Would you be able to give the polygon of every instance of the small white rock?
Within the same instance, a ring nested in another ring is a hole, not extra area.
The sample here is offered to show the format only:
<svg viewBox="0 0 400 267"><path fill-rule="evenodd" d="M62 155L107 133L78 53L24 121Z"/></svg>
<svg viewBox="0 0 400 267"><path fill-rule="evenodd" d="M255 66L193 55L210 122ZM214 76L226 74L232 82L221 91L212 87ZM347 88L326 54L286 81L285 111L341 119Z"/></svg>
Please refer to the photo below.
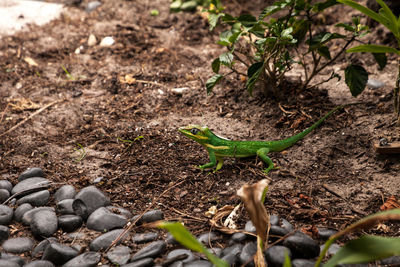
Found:
<svg viewBox="0 0 400 267"><path fill-rule="evenodd" d="M165 94L164 93L164 91L160 89L158 89L158 93L161 95Z"/></svg>
<svg viewBox="0 0 400 267"><path fill-rule="evenodd" d="M170 90L175 94L180 95L185 91L189 89L189 87L183 87L179 88L174 88Z"/></svg>
<svg viewBox="0 0 400 267"><path fill-rule="evenodd" d="M87 43L89 47L96 45L97 41L97 39L95 35L94 34L90 34L88 38L88 39Z"/></svg>
<svg viewBox="0 0 400 267"><path fill-rule="evenodd" d="M386 85L385 84L385 83L381 81L376 79L371 79L370 77L367 82L367 86L371 88L372 89L378 89Z"/></svg>
<svg viewBox="0 0 400 267"><path fill-rule="evenodd" d="M115 39L114 41L113 37L108 36L106 37L105 37L101 40L100 45L102 47L107 47L111 46L115 43Z"/></svg>

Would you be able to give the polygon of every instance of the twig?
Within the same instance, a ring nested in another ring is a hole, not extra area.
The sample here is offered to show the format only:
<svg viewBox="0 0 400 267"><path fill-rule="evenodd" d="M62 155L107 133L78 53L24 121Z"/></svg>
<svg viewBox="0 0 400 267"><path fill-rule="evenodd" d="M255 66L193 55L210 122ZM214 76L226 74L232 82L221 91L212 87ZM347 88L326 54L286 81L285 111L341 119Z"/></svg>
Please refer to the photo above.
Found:
<svg viewBox="0 0 400 267"><path fill-rule="evenodd" d="M0 125L3 120L5 114L9 106L8 104L2 113L0 120Z"/></svg>
<svg viewBox="0 0 400 267"><path fill-rule="evenodd" d="M183 180L171 186L164 191L157 197L153 200L151 204L137 217L134 222L133 222L116 238L105 251L106 252L119 242L121 238L133 228L136 224L143 216L144 214L152 208L157 201L169 191L174 188L186 181L187 180Z"/></svg>
<svg viewBox="0 0 400 267"><path fill-rule="evenodd" d="M19 127L20 126L27 122L27 121L31 119L35 116L39 114L45 110L46 109L54 105L55 104L59 103L64 101L66 99L61 99L63 100L58 100L50 103L46 105L30 115L30 116L26 118L22 121L15 125L5 132L1 134L0 133L0 137L1 137L13 131Z"/></svg>
<svg viewBox="0 0 400 267"><path fill-rule="evenodd" d="M41 191L47 189L50 185L51 184L47 184L45 185L44 185L32 188L22 191L16 193L11 196L2 203L4 205L9 201L12 199L22 195L27 195L36 192ZM41 184L40 182L39 184Z"/></svg>

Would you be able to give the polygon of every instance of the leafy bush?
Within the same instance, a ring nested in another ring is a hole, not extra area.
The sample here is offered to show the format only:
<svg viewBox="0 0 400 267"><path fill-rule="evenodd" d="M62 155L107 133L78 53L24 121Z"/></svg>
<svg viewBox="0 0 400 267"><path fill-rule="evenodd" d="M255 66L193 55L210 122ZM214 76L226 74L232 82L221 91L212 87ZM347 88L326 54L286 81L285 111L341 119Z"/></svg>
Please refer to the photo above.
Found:
<svg viewBox="0 0 400 267"><path fill-rule="evenodd" d="M361 5L356 2L349 0L339 0L337 1L347 5L355 9L356 9L369 17L374 20L385 26L394 36L396 40L399 48L400 46L400 16L396 17L383 0L375 0L381 7L379 14L366 7ZM390 53L400 55L400 50L393 47L386 46L380 45L368 44L364 44L348 49L347 52L368 52L373 53L374 57L382 70L386 64L386 53ZM394 90L394 109L397 116L397 122L400 127L400 64L399 64L397 77Z"/></svg>
<svg viewBox="0 0 400 267"><path fill-rule="evenodd" d="M216 84L224 77L231 74L237 74L247 76L246 89L251 94L256 83L261 82L264 95L279 97L280 91L279 87L285 79L285 75L292 67L294 63L302 67L303 75L302 88L310 87L312 79L344 53L349 45L368 33L368 27L361 25L359 18L353 18L352 24L338 23L335 28L341 28L345 35L335 32L317 31L316 18L325 10L337 4L336 0L328 0L317 2L309 0L279 0L263 9L257 18L248 14L241 15L236 17L224 12L224 8L219 0L212 0L208 11L210 28L212 31L219 23L230 28L221 33L218 44L225 46L228 51L222 54L212 62L212 69L215 75L206 82L207 92L211 92ZM350 66L345 74L351 93L355 96L361 92L360 88L366 85L367 79L367 73L362 67ZM329 45L333 40L341 40L342 48L335 54L331 53ZM320 83L311 86L316 86L332 79L341 77L333 71L329 78ZM222 66L232 70L227 74L219 73Z"/></svg>

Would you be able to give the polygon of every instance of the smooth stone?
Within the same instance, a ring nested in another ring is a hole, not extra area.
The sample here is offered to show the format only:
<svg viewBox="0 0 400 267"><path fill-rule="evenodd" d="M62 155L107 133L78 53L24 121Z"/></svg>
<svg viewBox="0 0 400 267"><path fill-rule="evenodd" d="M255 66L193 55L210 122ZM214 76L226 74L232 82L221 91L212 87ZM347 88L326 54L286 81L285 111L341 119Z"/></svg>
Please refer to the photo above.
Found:
<svg viewBox="0 0 400 267"><path fill-rule="evenodd" d="M26 195L23 197L17 200L17 204L20 205L26 203L28 203L32 205L33 206L43 206L47 204L50 197L50 192L47 190L43 190L30 194Z"/></svg>
<svg viewBox="0 0 400 267"><path fill-rule="evenodd" d="M286 247L277 245L275 245L269 248L264 252L265 258L268 264L268 266L273 267L282 267L285 260L285 253L290 257L288 258L292 258L292 254L290 250Z"/></svg>
<svg viewBox="0 0 400 267"><path fill-rule="evenodd" d="M33 209L33 207L32 205L28 203L23 203L25 204L21 204L19 207L18 206L14 212L14 218L17 222L21 222L22 220L23 215L28 211Z"/></svg>
<svg viewBox="0 0 400 267"><path fill-rule="evenodd" d="M113 206L107 206L105 207L113 213L118 214L119 214L126 217L128 219L132 218L133 215L132 214L130 211L124 208Z"/></svg>
<svg viewBox="0 0 400 267"><path fill-rule="evenodd" d="M1 243L9 237L10 233L9 227L2 225L0 225L0 243Z"/></svg>
<svg viewBox="0 0 400 267"><path fill-rule="evenodd" d="M65 263L62 267L78 267L76 266L83 267L92 267L97 266L101 259L101 254L97 252L86 252L77 256Z"/></svg>
<svg viewBox="0 0 400 267"><path fill-rule="evenodd" d="M219 238L215 232L207 232L202 234L197 237L197 240L203 244L204 245L209 246L211 242L219 239Z"/></svg>
<svg viewBox="0 0 400 267"><path fill-rule="evenodd" d="M31 167L33 168L29 168L23 172L23 173L19 175L18 180L18 181L22 181L25 180L29 178L36 177L45 177L45 175L43 171L40 167Z"/></svg>
<svg viewBox="0 0 400 267"><path fill-rule="evenodd" d="M2 203L7 200L10 196L10 192L6 189L0 189L0 203Z"/></svg>
<svg viewBox="0 0 400 267"><path fill-rule="evenodd" d="M380 264L384 265L393 266L400 265L400 256L391 256L393 257L386 258L379 261Z"/></svg>
<svg viewBox="0 0 400 267"><path fill-rule="evenodd" d="M75 214L81 216L85 221L89 216L90 214L98 208L106 206L110 204L110 200L104 193L94 186L90 186L83 188L80 192L76 194L75 199L73 203L73 207Z"/></svg>
<svg viewBox="0 0 400 267"><path fill-rule="evenodd" d="M230 241L232 241L232 243L240 243L246 240L247 236L246 234L240 232L236 232L238 233L234 233L230 238Z"/></svg>
<svg viewBox="0 0 400 267"><path fill-rule="evenodd" d="M76 192L75 187L74 187L71 185L64 185L61 187L55 192L54 197L56 203L66 199L74 199L75 195L76 197Z"/></svg>
<svg viewBox="0 0 400 267"><path fill-rule="evenodd" d="M72 204L73 206L74 199L64 199L58 202L57 201L56 208L57 212L62 215L72 214L76 215L75 214Z"/></svg>
<svg viewBox="0 0 400 267"><path fill-rule="evenodd" d="M244 231L245 230L246 232L255 233L256 233L256 229L252 222L251 221L247 221L245 225Z"/></svg>
<svg viewBox="0 0 400 267"><path fill-rule="evenodd" d="M154 259L152 258L143 258L143 259L132 262L121 266L122 267L150 267L154 265Z"/></svg>
<svg viewBox="0 0 400 267"><path fill-rule="evenodd" d="M115 239L121 235L124 231L124 229L116 229L101 235L96 238L91 242L89 247L91 251L97 251L107 249ZM122 236L117 244L119 244L129 237L129 233L128 232L123 236Z"/></svg>
<svg viewBox="0 0 400 267"><path fill-rule="evenodd" d="M58 224L61 229L65 232L72 232L76 230L82 226L83 222L83 221L82 217L76 215L72 215L71 214L67 215L62 215L58 217Z"/></svg>
<svg viewBox="0 0 400 267"><path fill-rule="evenodd" d="M327 252L326 255L328 256L332 256L338 252L341 247L341 246L335 243L333 244L329 247ZM320 250L321 252L324 248L325 244L324 244L320 246Z"/></svg>
<svg viewBox="0 0 400 267"><path fill-rule="evenodd" d="M35 177L31 178L28 178L16 184L13 188L11 192L13 194L19 193L27 190L35 188L44 186L49 184L51 182L47 179L42 177Z"/></svg>
<svg viewBox="0 0 400 267"><path fill-rule="evenodd" d="M222 248L218 247L212 247L214 248L210 248L210 251L215 255L220 258L222 254Z"/></svg>
<svg viewBox="0 0 400 267"><path fill-rule="evenodd" d="M138 221L136 224L139 225L143 223L148 223L157 221L165 219L164 218L164 213L160 210L152 210L143 214L143 215ZM133 222L141 215L136 215L130 220Z"/></svg>
<svg viewBox="0 0 400 267"><path fill-rule="evenodd" d="M57 243L50 243L46 248L43 253L42 260L47 260L52 262L53 264L58 265L62 265L72 259L78 255L78 251L68 246Z"/></svg>
<svg viewBox="0 0 400 267"><path fill-rule="evenodd" d="M103 232L118 228L122 228L126 225L127 221L127 220L124 216L112 213L111 211L104 207L100 207L92 213L90 215L87 220L86 226L89 229L101 232Z"/></svg>
<svg viewBox="0 0 400 267"><path fill-rule="evenodd" d="M279 223L279 216L274 214L273 213L270 217L270 224L273 225L278 225Z"/></svg>
<svg viewBox="0 0 400 267"><path fill-rule="evenodd" d="M47 247L49 245L52 243L57 243L58 241L55 237L52 237L45 239L38 243L34 249L33 249L32 253L32 257L36 258L36 256L44 251Z"/></svg>
<svg viewBox="0 0 400 267"><path fill-rule="evenodd" d="M111 263L112 263L119 266L120 265L126 264L129 261L130 257L131 250L129 247L125 246L115 246L117 247L113 247L110 251L107 252L107 257Z"/></svg>
<svg viewBox="0 0 400 267"><path fill-rule="evenodd" d="M316 262L316 261L305 259L294 259L292 262L292 267L314 267ZM321 266L323 266L322 264Z"/></svg>
<svg viewBox="0 0 400 267"><path fill-rule="evenodd" d="M231 254L237 256L240 254L243 248L243 244L234 244L234 245L227 247L222 250L221 256L225 256Z"/></svg>
<svg viewBox="0 0 400 267"><path fill-rule="evenodd" d="M21 257L16 255L5 253L1 253L1 259L18 264L18 266L23 266L25 264L25 260Z"/></svg>
<svg viewBox="0 0 400 267"><path fill-rule="evenodd" d="M290 222L285 219L281 219L280 221L280 225L284 228L290 230L288 231L293 231L294 229L293 225Z"/></svg>
<svg viewBox="0 0 400 267"><path fill-rule="evenodd" d="M298 231L292 235L288 237L283 241L283 245L289 248L290 249L292 253L294 258L301 258L308 259L313 258L318 256L320 252L320 248L317 242L302 232Z"/></svg>
<svg viewBox="0 0 400 267"><path fill-rule="evenodd" d="M238 254L228 254L224 256L221 259L226 262L227 262L229 266L238 266L239 261L238 258Z"/></svg>
<svg viewBox="0 0 400 267"><path fill-rule="evenodd" d="M177 245L180 243L168 232L166 237L165 240L167 243L168 244L173 245Z"/></svg>
<svg viewBox="0 0 400 267"><path fill-rule="evenodd" d="M323 240L327 240L333 235L337 233L337 230L324 228L318 228L318 233L319 237Z"/></svg>
<svg viewBox="0 0 400 267"><path fill-rule="evenodd" d="M191 262L192 261L196 259L196 258L192 252L190 250L186 249L176 249L169 252L166 257L167 260L173 262L174 259L181 261L183 263Z"/></svg>
<svg viewBox="0 0 400 267"><path fill-rule="evenodd" d="M257 243L255 242L250 242L246 244L245 244L239 256L239 261L240 259L241 264L251 263L249 266L252 265L254 265L253 261L253 257L257 251Z"/></svg>
<svg viewBox="0 0 400 267"><path fill-rule="evenodd" d="M152 232L148 232L150 233L145 233L135 234L132 238L132 242L137 243L137 244L150 242L156 240L158 237L158 233Z"/></svg>
<svg viewBox="0 0 400 267"><path fill-rule="evenodd" d="M385 84L385 83L379 80L375 79L369 78L367 82L367 86L371 88L372 89L378 89L386 85Z"/></svg>
<svg viewBox="0 0 400 267"><path fill-rule="evenodd" d="M57 231L58 227L58 220L55 212L50 210L40 210L42 211L35 212L32 216L32 220L30 225L32 234L37 238L41 238L53 236L52 235Z"/></svg>
<svg viewBox="0 0 400 267"><path fill-rule="evenodd" d="M11 221L13 217L13 209L5 205L0 204L0 225L8 225Z"/></svg>
<svg viewBox="0 0 400 267"><path fill-rule="evenodd" d="M52 211L54 212L54 208L45 206L46 207L42 207L34 208L25 212L22 217L22 220L21 220L24 225L30 225L32 222L32 218L34 213L45 210Z"/></svg>
<svg viewBox="0 0 400 267"><path fill-rule="evenodd" d="M290 233L291 232L287 229L280 226L274 225L273 224L270 228L269 235L271 235L271 238L273 240L275 240ZM272 237L273 236L279 236L277 237Z"/></svg>
<svg viewBox="0 0 400 267"><path fill-rule="evenodd" d="M10 260L0 259L0 267L21 267L18 263L11 261Z"/></svg>
<svg viewBox="0 0 400 267"><path fill-rule="evenodd" d="M13 187L12 183L10 181L6 180L0 180L0 189L5 189L9 192L11 192Z"/></svg>
<svg viewBox="0 0 400 267"><path fill-rule="evenodd" d="M183 265L186 267L210 267L214 265L210 262L206 260L194 260L196 261L189 262Z"/></svg>
<svg viewBox="0 0 400 267"><path fill-rule="evenodd" d="M55 267L55 266L52 262L44 260L35 260L37 261L33 261L23 266L24 267Z"/></svg>
<svg viewBox="0 0 400 267"><path fill-rule="evenodd" d="M7 240L3 242L2 246L4 250L5 251L11 253L19 254L31 251L34 245L34 241L31 239L27 237L19 237L15 238L12 238Z"/></svg>
<svg viewBox="0 0 400 267"><path fill-rule="evenodd" d="M148 258L149 257L154 258L160 255L164 252L166 248L166 244L165 241L155 241L144 247L134 254L131 259L132 261L136 261L144 258Z"/></svg>

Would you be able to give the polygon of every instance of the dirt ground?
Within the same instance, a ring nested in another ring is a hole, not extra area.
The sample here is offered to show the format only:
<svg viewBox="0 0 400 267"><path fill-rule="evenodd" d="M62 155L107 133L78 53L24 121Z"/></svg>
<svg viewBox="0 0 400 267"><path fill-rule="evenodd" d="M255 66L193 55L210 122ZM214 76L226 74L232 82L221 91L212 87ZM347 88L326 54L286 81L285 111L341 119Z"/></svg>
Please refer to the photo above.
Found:
<svg viewBox="0 0 400 267"><path fill-rule="evenodd" d="M282 153L272 153L271 158L281 168L270 173L271 184L266 202L269 211L283 216L299 228L308 229L313 226L340 229L366 215L379 211L379 207L391 196L400 197L400 156L380 156L374 152L372 143L384 137L391 141L400 140L399 128L395 127L391 97L395 80L396 62L390 59L387 67L382 73L372 64L372 57L361 57L372 77L385 82L385 86L378 89L368 89L356 99L352 98L344 82L333 80L314 90L301 91L295 87L288 89L286 101L266 99L258 90L251 96L243 89L244 83L234 76L217 87L211 95L206 95L205 82L212 74L210 66L212 60L224 50L215 43L219 35L209 32L207 21L198 14L184 13L170 14L168 0L142 1L104 0L102 6L88 14L83 8L69 7L62 17L43 27L31 26L30 30L1 38L0 47L0 134L10 130L0 137L0 178L16 182L19 173L32 166L42 166L55 189L64 184L71 184L79 188L93 184L96 178L103 178L95 185L108 193L113 203L129 209L136 214L144 211L149 207L162 209L170 220L180 219L194 233L209 231L204 214L211 206L237 205L240 201L236 194L241 185L266 178L262 171L263 163L258 159L228 160L218 173L203 172L193 166L208 162L208 156L202 147L178 133L176 128L189 124L207 125L218 134L234 139L263 140L276 140L288 137L306 128L337 104L360 101L368 104L349 107L330 118L318 129L298 144ZM116 43L110 47L87 46L89 34L94 34L98 40L111 35ZM375 232L391 235L400 234L398 225L389 223ZM346 54L332 68L341 72L351 56ZM239 225L248 219L246 212L241 210ZM160 12L160 16L150 16L150 10L157 8ZM343 6L339 14L350 14Z"/></svg>

